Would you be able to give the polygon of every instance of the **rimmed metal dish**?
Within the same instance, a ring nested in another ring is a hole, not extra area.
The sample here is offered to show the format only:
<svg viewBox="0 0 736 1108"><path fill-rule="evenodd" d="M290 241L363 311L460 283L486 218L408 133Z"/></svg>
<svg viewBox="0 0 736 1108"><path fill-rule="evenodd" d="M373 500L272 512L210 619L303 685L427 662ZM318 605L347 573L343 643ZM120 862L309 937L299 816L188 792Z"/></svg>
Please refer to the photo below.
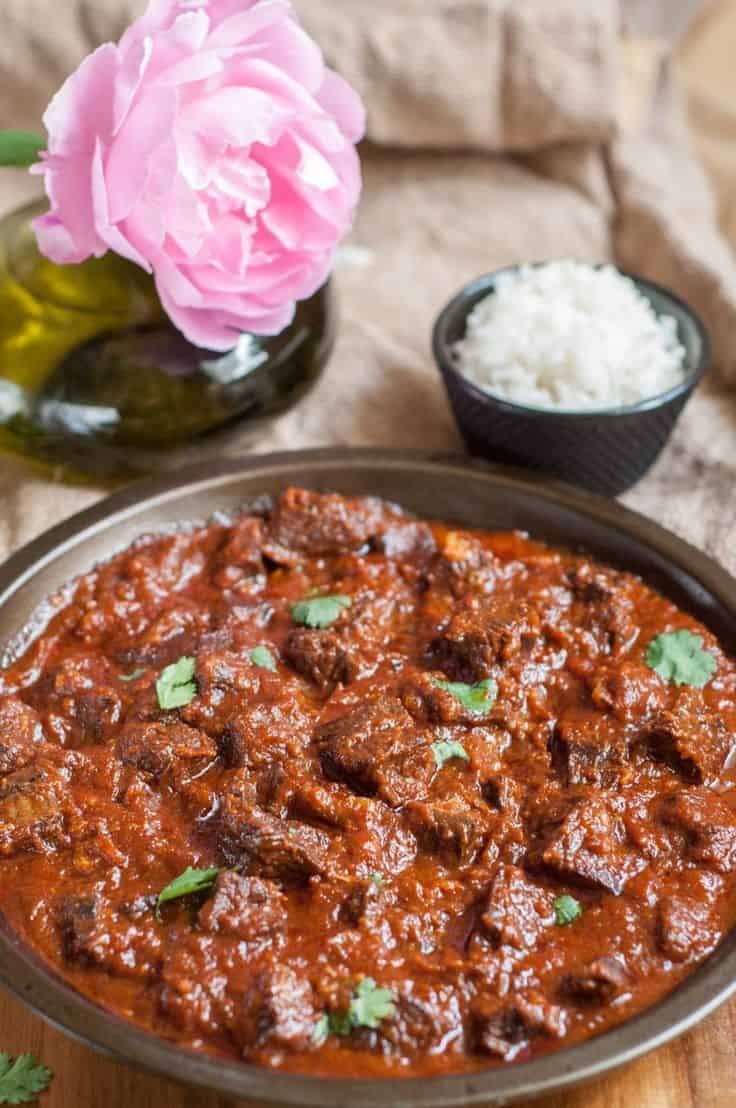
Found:
<svg viewBox="0 0 736 1108"><path fill-rule="evenodd" d="M736 652L736 582L711 559L653 523L614 503L512 470L428 454L338 449L255 456L239 461L199 466L182 474L130 487L47 532L0 567L0 651L11 643L43 601L70 580L143 533L160 530L176 522L209 518L216 510L230 511L262 494L275 494L290 484L347 493L384 496L425 517L492 529L522 529L551 542L585 549L603 559L638 573L710 626L730 652ZM116 1058L173 1078L264 1104L334 1108L448 1108L470 1105L499 1105L553 1091L601 1075L682 1033L736 992L736 931L726 938L714 955L660 1003L619 1027L585 1043L517 1065L465 1075L397 1080L311 1078L195 1054L139 1029L82 997L55 975L0 920L0 981L43 1017L71 1035Z"/></svg>

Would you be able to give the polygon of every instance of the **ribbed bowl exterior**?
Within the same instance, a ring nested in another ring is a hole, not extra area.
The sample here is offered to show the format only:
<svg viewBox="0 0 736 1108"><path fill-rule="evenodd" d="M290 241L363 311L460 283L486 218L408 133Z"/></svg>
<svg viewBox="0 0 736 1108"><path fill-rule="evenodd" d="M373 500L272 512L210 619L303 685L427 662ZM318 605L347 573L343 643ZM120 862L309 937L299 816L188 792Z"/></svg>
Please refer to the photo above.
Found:
<svg viewBox="0 0 736 1108"><path fill-rule="evenodd" d="M454 364L450 347L464 334L467 315L475 304L492 291L497 274L490 274L468 285L442 311L434 328L433 347L455 418L470 453L491 460L522 465L604 495L615 496L631 487L648 471L664 447L683 408L707 368L709 359L709 340L702 323L692 310L674 295L652 283L633 276L639 288L659 313L676 317L679 337L687 353L687 374L684 381L669 392L630 408L576 413L537 409L510 403L485 392L462 375Z"/></svg>

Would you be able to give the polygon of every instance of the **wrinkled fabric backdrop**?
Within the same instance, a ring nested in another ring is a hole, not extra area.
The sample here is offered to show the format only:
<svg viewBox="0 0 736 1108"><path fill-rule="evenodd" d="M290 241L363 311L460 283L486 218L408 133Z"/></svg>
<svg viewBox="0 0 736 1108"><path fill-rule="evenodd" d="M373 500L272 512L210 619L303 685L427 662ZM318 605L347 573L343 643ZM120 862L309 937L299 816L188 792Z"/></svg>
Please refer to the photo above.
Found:
<svg viewBox="0 0 736 1108"><path fill-rule="evenodd" d="M736 38L736 2L677 0L404 0L295 0L295 6L329 58L367 97L370 139L364 151L365 192L355 230L337 265L342 321L337 349L324 379L302 405L276 422L257 450L340 444L458 449L459 440L429 353L429 330L436 311L461 284L478 273L521 260L573 256L590 261L611 260L674 287L701 311L713 333L719 373L698 392L657 468L625 500L687 537L736 571L736 517L732 484L736 470L736 173L736 78L732 61ZM37 127L45 103L86 51L118 34L144 4L136 0L4 0L0 14L0 126ZM101 496L102 490L57 487L0 455L0 557L54 522ZM39 186L20 173L0 173L0 212L33 194Z"/></svg>

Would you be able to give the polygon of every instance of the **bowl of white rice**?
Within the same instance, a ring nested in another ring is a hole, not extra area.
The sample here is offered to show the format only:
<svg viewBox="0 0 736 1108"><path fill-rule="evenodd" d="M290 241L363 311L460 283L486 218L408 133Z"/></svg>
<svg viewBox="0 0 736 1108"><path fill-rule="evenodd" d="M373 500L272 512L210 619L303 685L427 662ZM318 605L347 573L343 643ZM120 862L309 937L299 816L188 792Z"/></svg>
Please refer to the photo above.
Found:
<svg viewBox="0 0 736 1108"><path fill-rule="evenodd" d="M459 426L470 452L490 459L524 465L609 496L629 488L650 468L667 440L678 417L709 363L709 342L705 328L696 313L669 290L609 265L596 266L567 259L507 268L476 279L461 290L440 313L433 332L433 348Z"/></svg>

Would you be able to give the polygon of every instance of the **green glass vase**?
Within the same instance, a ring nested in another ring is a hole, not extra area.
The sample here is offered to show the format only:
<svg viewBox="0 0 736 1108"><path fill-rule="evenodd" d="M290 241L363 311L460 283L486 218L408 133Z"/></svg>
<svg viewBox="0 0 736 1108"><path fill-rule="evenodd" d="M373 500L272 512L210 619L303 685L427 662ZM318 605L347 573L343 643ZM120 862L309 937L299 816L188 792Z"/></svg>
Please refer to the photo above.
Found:
<svg viewBox="0 0 736 1108"><path fill-rule="evenodd" d="M294 322L276 338L242 334L233 350L223 355L193 347L169 322L159 303L152 278L138 267L112 253L79 265L59 266L40 256L30 222L45 209L41 203L22 208L0 221L0 449L20 455L67 479L118 482L180 464L184 460L216 453L227 440L249 446L276 416L295 404L317 380L332 351L335 327L334 300L329 282L311 298L298 304Z"/></svg>

